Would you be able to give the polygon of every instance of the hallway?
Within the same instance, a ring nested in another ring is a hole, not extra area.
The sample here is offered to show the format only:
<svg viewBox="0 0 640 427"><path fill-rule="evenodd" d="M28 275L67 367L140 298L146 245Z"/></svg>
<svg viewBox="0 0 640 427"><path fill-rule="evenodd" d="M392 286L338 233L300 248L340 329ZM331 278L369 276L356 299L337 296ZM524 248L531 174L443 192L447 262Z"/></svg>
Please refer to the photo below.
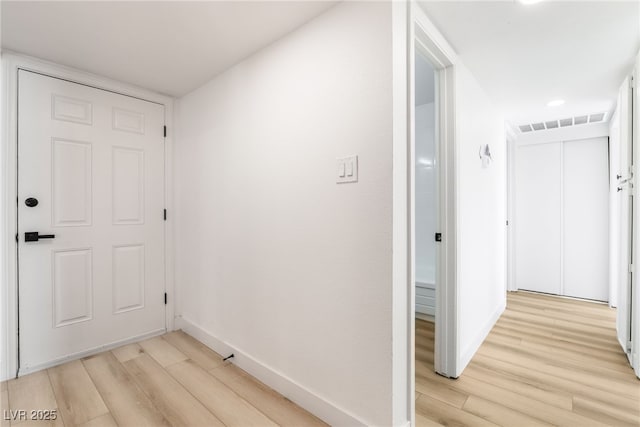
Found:
<svg viewBox="0 0 640 427"><path fill-rule="evenodd" d="M420 426L439 425L496 425L511 426L560 425L573 426L601 425L640 425L640 382L634 375L616 339L615 324L615 311L604 305L523 292L508 293L507 308L478 352L459 379L450 380L433 373L433 324L416 319L416 424Z"/></svg>

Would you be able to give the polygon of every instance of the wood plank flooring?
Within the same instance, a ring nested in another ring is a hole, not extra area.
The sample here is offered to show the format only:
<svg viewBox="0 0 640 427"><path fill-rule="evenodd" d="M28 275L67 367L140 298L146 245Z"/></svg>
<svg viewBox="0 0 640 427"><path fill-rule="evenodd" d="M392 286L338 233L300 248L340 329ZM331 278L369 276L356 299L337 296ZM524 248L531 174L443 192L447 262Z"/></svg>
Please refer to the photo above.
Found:
<svg viewBox="0 0 640 427"><path fill-rule="evenodd" d="M633 373L616 339L615 322L615 311L605 305L522 292L508 294L507 309L460 378L454 380L441 377L433 372L434 327L432 323L416 320L416 425L421 426L447 425L464 426L621 426L640 426L640 382Z"/></svg>
<svg viewBox="0 0 640 427"><path fill-rule="evenodd" d="M433 373L434 324L416 320L416 420L418 426L454 425L459 426L640 426L640 381L633 374L616 340L615 327L615 312L604 305L521 292L509 294L507 309L461 377L454 381ZM112 350L2 383L0 406L9 410L57 410L58 418L49 422L22 420L0 420L0 426L182 426L278 426L294 427L327 425L312 415L231 364L223 362L221 356L185 333L178 331Z"/></svg>
<svg viewBox="0 0 640 427"><path fill-rule="evenodd" d="M222 357L185 333L178 331L58 366L3 383L1 390L2 419L0 426L81 426L85 427L116 426L217 426L240 427L263 426L327 426L322 421L233 365L222 361ZM57 410L57 419L50 421L12 420L10 411L25 410L32 410Z"/></svg>

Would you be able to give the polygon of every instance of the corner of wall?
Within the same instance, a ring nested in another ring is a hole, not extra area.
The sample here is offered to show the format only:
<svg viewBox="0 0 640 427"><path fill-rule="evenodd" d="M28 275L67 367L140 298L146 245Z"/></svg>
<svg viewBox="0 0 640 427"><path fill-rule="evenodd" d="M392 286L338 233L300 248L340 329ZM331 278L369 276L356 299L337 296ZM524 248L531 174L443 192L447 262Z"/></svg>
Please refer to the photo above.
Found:
<svg viewBox="0 0 640 427"><path fill-rule="evenodd" d="M303 386L287 376L242 350L221 339L188 319L176 319L177 327L198 340L219 354L226 355L233 353L233 364L237 366L295 403L304 408L332 426L343 426L347 427L366 426L366 423L339 406Z"/></svg>
<svg viewBox="0 0 640 427"><path fill-rule="evenodd" d="M461 351L460 361L457 366L457 373L456 377L459 377L471 361L473 357L489 334L496 323L505 310L506 308L506 296L505 299L501 301L495 311L491 315L480 331L475 337L473 341L469 343L467 347Z"/></svg>

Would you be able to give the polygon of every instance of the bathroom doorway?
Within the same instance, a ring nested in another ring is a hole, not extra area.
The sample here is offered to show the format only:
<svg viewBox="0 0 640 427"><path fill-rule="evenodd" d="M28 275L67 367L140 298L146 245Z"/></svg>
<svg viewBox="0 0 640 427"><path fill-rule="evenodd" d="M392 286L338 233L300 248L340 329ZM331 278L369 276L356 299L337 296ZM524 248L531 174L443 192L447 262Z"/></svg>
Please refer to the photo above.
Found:
<svg viewBox="0 0 640 427"><path fill-rule="evenodd" d="M437 300L436 296L439 241L443 240L438 225L438 160L437 97L436 70L420 49L416 47L414 67L415 84L414 89L414 209L415 287L415 360L416 374L426 374L435 370L436 316Z"/></svg>
<svg viewBox="0 0 640 427"><path fill-rule="evenodd" d="M436 107L435 109L436 92L435 70L429 61L420 51L416 49L415 72L415 118L414 123L415 145L415 254L416 318L435 323L436 295L436 251L439 238L437 227L437 150Z"/></svg>

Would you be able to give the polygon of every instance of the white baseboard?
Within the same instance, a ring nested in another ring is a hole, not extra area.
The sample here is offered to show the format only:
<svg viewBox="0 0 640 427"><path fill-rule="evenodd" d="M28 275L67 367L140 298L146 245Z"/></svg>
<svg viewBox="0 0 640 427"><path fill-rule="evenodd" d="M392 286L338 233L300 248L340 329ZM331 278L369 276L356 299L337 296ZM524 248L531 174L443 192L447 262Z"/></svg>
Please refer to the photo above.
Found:
<svg viewBox="0 0 640 427"><path fill-rule="evenodd" d="M497 321L506 308L506 300L501 303L481 330L476 336L473 342L462 352L458 367L457 376L461 375L463 371L470 362L477 351L489 334Z"/></svg>
<svg viewBox="0 0 640 427"><path fill-rule="evenodd" d="M233 353L234 357L231 361L237 366L287 398L313 414L322 420L333 426L366 426L367 424L333 403L309 390L288 377L254 358L241 350L218 338L184 317L176 317L176 328L184 331L223 356Z"/></svg>
<svg viewBox="0 0 640 427"><path fill-rule="evenodd" d="M74 353L61 357L45 363L27 367L21 367L19 371L19 376L25 375L55 366L74 360L96 354L135 342L141 341L146 339L166 333L166 329L161 329L138 335L133 337L103 345L79 352Z"/></svg>

